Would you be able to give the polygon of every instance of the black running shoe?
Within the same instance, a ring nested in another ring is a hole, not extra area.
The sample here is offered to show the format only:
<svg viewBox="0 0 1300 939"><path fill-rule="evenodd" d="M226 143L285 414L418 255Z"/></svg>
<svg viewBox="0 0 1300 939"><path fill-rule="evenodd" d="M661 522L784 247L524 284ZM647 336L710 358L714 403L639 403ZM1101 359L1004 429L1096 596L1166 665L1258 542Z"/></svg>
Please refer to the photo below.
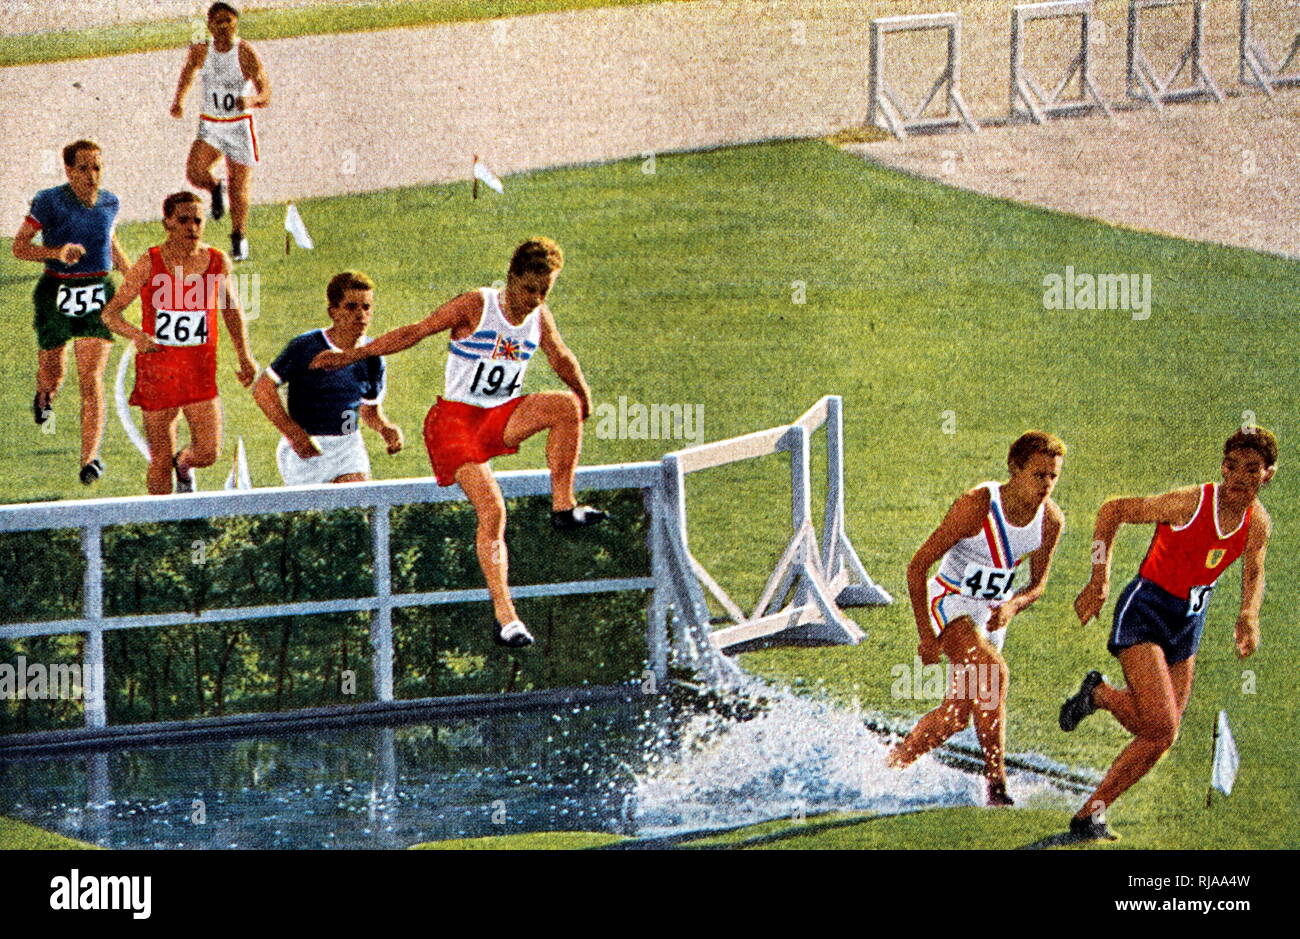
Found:
<svg viewBox="0 0 1300 939"><path fill-rule="evenodd" d="M1062 730L1068 732L1073 731L1081 720L1091 714L1097 709L1092 700L1093 692L1104 679L1100 672L1094 670L1087 673L1080 686L1078 692L1066 700L1059 711L1059 725Z"/></svg>
<svg viewBox="0 0 1300 939"><path fill-rule="evenodd" d="M52 413L51 402L50 396L45 393L37 392L34 397L32 404L34 420L37 425L42 425L48 420Z"/></svg>
<svg viewBox="0 0 1300 939"><path fill-rule="evenodd" d="M580 528L598 524L607 518L607 513L583 504L568 510L556 511L551 512L551 521L554 528L561 531L570 531Z"/></svg>
<svg viewBox="0 0 1300 939"><path fill-rule="evenodd" d="M499 645L511 648L522 648L532 645L535 640L521 621L517 619L505 625L494 623L492 625L494 641Z"/></svg>
<svg viewBox="0 0 1300 939"><path fill-rule="evenodd" d="M1069 834L1077 841L1118 841L1120 836L1108 827L1104 818L1094 819L1090 817L1081 818L1073 817L1069 824Z"/></svg>
<svg viewBox="0 0 1300 939"><path fill-rule="evenodd" d="M1005 782L994 782L990 781L988 785L987 796L987 805L991 807L997 807L1012 806L1015 804L1013 799L1008 794Z"/></svg>
<svg viewBox="0 0 1300 939"><path fill-rule="evenodd" d="M105 469L104 465L100 459L96 458L82 466L79 474L80 482L84 485L89 485L100 478L104 473Z"/></svg>
<svg viewBox="0 0 1300 939"><path fill-rule="evenodd" d="M175 479L175 493L193 493L196 488L194 473L192 468L187 470L183 474L178 462L179 453L173 456L173 464Z"/></svg>
<svg viewBox="0 0 1300 939"><path fill-rule="evenodd" d="M218 181L214 187L210 190L211 198L211 219L216 220L221 219L225 213L224 182Z"/></svg>

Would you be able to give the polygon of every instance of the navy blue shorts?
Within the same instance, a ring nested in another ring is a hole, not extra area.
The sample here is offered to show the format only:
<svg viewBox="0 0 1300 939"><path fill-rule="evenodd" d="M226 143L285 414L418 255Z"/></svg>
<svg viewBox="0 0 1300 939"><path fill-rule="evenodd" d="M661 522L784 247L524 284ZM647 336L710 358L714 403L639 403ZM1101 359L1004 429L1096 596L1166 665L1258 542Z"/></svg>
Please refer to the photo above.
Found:
<svg viewBox="0 0 1300 939"><path fill-rule="evenodd" d="M1167 664L1172 665L1185 660L1196 654L1204 627L1210 591L1207 587L1194 590L1191 600L1177 597L1151 581L1137 577L1125 589L1116 602L1113 627L1107 646L1111 654L1117 656L1121 650L1143 643L1155 643L1164 651ZM1196 613L1188 613L1195 605Z"/></svg>

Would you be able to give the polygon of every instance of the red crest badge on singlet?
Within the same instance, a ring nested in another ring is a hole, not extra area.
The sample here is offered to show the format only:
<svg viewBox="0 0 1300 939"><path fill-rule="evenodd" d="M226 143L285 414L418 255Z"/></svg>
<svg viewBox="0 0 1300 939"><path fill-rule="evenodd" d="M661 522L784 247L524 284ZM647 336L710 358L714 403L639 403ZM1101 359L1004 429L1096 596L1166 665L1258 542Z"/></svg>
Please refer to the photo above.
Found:
<svg viewBox="0 0 1300 939"><path fill-rule="evenodd" d="M1213 569L1221 562L1226 554L1226 549L1220 548L1213 548L1207 554L1205 563L1206 569Z"/></svg>

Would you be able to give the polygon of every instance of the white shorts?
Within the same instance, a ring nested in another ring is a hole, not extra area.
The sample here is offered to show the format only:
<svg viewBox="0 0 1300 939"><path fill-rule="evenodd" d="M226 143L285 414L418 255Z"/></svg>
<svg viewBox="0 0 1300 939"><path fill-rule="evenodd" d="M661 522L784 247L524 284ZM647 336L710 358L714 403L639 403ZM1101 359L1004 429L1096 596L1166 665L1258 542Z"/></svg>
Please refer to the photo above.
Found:
<svg viewBox="0 0 1300 939"><path fill-rule="evenodd" d="M312 438L322 451L320 456L307 459L298 456L286 438L281 438L276 454L277 464L285 484L293 486L332 483L338 476L360 473L370 475L370 462L360 431L338 436L316 436Z"/></svg>
<svg viewBox="0 0 1300 939"><path fill-rule="evenodd" d="M930 624L936 638L940 636L945 627L955 619L965 616L973 621L979 633L985 638L1000 652L1006 637L1006 628L991 632L986 628L992 613L993 605L988 602L962 596L959 591L935 577L930 580L928 586L928 605Z"/></svg>
<svg viewBox="0 0 1300 939"><path fill-rule="evenodd" d="M201 117L198 125L197 139L209 144L235 163L252 167L260 162L256 135L252 114L231 118L221 118Z"/></svg>

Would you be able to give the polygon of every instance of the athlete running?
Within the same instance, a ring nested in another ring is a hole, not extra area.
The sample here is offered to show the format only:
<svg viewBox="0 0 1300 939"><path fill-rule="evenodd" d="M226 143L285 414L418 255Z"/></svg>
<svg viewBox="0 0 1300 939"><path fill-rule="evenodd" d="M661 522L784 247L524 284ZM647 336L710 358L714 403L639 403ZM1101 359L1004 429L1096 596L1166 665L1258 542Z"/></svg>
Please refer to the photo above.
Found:
<svg viewBox="0 0 1300 939"><path fill-rule="evenodd" d="M477 514L476 550L494 607L493 637L498 644L519 648L535 641L516 613L508 588L504 500L488 463L493 456L516 453L521 442L547 429L546 455L552 483L552 523L556 529L569 530L603 521L605 512L577 504L573 484L581 445L582 423L591 413L591 396L577 359L563 342L545 300L564 263L559 245L540 237L521 244L512 257L504 290L482 288L456 297L419 322L390 331L366 345L346 351L319 353L311 365L317 368L339 368L369 357L397 353L438 332L450 331L449 354L445 371L445 391L425 418L424 437L438 485L460 484ZM554 371L572 391L522 392L530 358L540 347Z"/></svg>
<svg viewBox="0 0 1300 939"><path fill-rule="evenodd" d="M1104 817L1114 800L1150 771L1175 741L1192 686L1195 658L1204 627L1209 598L1218 578L1239 556L1243 556L1241 605L1235 628L1236 651L1242 659L1252 654L1260 642L1259 614L1264 591L1264 558L1271 527L1270 517L1256 496L1275 474L1278 442L1270 431L1257 427L1237 431L1224 443L1221 482L1185 487L1155 496L1111 499L1102 505L1096 519L1092 576L1074 603L1081 625L1099 614L1109 594L1112 545L1121 524L1156 523L1156 530L1138 575L1118 597L1108 649L1120 662L1128 686L1113 688L1098 671L1089 671L1080 688L1060 709L1061 730L1072 731L1084 717L1099 709L1108 711L1135 738L1116 758L1100 785L1070 822L1069 832L1079 840L1117 839Z"/></svg>
<svg viewBox="0 0 1300 939"><path fill-rule="evenodd" d="M186 176L193 185L211 193L211 218L220 220L225 210L225 184L212 175L212 168L224 155L227 167L231 221L232 260L245 261L249 255L246 229L252 168L261 161L252 109L268 106L272 90L262 62L252 46L237 37L239 12L228 3L216 2L208 9L207 26L212 39L192 45L182 68L170 112L175 119L183 118L185 100L197 74L202 78L202 105L197 134L187 157Z"/></svg>
<svg viewBox="0 0 1300 939"><path fill-rule="evenodd" d="M194 492L194 469L212 465L219 456L222 422L216 377L218 332L215 313L219 307L238 358L237 378L243 386L250 386L258 368L249 353L245 324L237 295L228 282L232 264L223 252L202 242L204 215L200 198L189 191L169 195L163 202L165 243L149 249L129 270L121 288L102 311L104 325L133 342L137 350L135 385L129 403L141 407L150 456L146 480L149 494L171 494L173 472L177 492ZM190 430L190 445L175 451L177 418L183 412ZM141 328L128 323L120 314L139 296L143 310Z"/></svg>
<svg viewBox="0 0 1300 939"><path fill-rule="evenodd" d="M1007 792L1005 769L1005 704L1010 675L1001 653L1009 620L1040 598L1048 579L1053 557L1063 526L1063 515L1051 497L1061 471L1066 445L1052 434L1032 430L1016 440L1008 453L1009 482L987 482L963 494L914 556L907 570L909 592L920 640L918 654L925 665L937 664L942 653L952 663L950 685L941 704L923 717L888 757L889 766L904 768L973 721L984 754L988 805L1001 806L1014 804ZM1017 592L1017 581L1025 579L1018 566L1025 556L1030 558L1029 584ZM929 580L929 570L939 560L939 575Z"/></svg>

